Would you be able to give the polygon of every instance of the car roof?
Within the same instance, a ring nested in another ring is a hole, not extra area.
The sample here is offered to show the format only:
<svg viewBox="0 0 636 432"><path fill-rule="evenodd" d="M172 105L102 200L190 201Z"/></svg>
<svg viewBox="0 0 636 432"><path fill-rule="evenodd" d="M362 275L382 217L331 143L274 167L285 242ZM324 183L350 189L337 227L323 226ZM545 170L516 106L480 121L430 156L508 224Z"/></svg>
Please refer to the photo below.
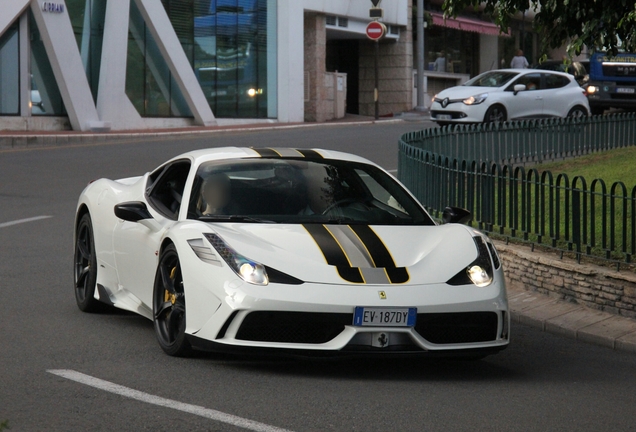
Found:
<svg viewBox="0 0 636 432"><path fill-rule="evenodd" d="M320 160L339 160L362 163L377 166L376 164L364 158L348 153L323 149L303 149L268 147L258 148L236 147L223 147L219 148L211 148L191 151L172 158L168 163L180 159L191 159L197 166L204 162L226 160L234 160L252 158L264 158L266 154L270 154L274 157L283 159L287 158L292 159L302 158ZM302 155L308 150L315 154L315 157Z"/></svg>

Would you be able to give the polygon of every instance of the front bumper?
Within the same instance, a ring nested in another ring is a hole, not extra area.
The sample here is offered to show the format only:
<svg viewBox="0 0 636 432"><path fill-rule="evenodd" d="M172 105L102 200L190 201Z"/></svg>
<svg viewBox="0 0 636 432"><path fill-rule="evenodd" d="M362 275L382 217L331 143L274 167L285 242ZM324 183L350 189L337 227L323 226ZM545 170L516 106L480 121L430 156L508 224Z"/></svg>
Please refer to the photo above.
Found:
<svg viewBox="0 0 636 432"><path fill-rule="evenodd" d="M510 317L502 274L489 287L483 288L472 286L451 286L443 284L412 286L335 286L312 284L290 287L281 285L265 287L242 286L240 297L234 291L205 325L199 330L189 335L194 346L219 351L236 349L305 353L310 355L351 354L373 353L378 354L422 354L483 351L494 352L505 348L509 342ZM356 306L373 307L417 307L418 314L415 327L361 327L353 325L353 311ZM378 291L385 291L387 300L380 299Z"/></svg>
<svg viewBox="0 0 636 432"><path fill-rule="evenodd" d="M484 121L484 117L488 106L484 103L476 105L466 105L461 102L455 102L448 105L444 108L439 102L434 102L431 107L431 120L434 121L444 123L480 123Z"/></svg>

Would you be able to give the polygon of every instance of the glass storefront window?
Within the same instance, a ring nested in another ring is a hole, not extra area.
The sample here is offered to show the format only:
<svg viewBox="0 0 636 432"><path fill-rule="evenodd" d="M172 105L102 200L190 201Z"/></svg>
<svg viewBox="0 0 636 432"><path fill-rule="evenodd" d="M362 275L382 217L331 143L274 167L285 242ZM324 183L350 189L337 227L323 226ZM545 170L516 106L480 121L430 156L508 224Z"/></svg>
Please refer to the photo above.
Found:
<svg viewBox="0 0 636 432"><path fill-rule="evenodd" d="M204 93L215 115L219 117L232 117L255 118L268 116L268 101L270 90L268 83L268 32L275 31L275 26L268 27L268 4L268 0L194 0L187 2L176 0L162 0L179 38L193 66ZM270 89L275 92L275 83Z"/></svg>
<svg viewBox="0 0 636 432"><path fill-rule="evenodd" d="M66 0L67 8L80 53L82 61L84 67L94 100L97 101L102 50L103 34L104 29L106 0Z"/></svg>
<svg viewBox="0 0 636 432"><path fill-rule="evenodd" d="M433 26L426 29L426 43L425 68L430 71L475 75L479 74L479 34L475 33L457 30L439 26Z"/></svg>
<svg viewBox="0 0 636 432"><path fill-rule="evenodd" d="M149 117L191 117L192 115L183 98L155 41L134 1L131 3L126 82L126 93L135 107L142 116Z"/></svg>
<svg viewBox="0 0 636 432"><path fill-rule="evenodd" d="M0 114L5 115L18 115L20 110L19 85L19 44L18 25L14 23L0 38Z"/></svg>
<svg viewBox="0 0 636 432"><path fill-rule="evenodd" d="M31 67L31 111L32 115L57 115L61 116L66 115L66 111L63 102L54 74L39 31L33 16L29 11L30 21Z"/></svg>

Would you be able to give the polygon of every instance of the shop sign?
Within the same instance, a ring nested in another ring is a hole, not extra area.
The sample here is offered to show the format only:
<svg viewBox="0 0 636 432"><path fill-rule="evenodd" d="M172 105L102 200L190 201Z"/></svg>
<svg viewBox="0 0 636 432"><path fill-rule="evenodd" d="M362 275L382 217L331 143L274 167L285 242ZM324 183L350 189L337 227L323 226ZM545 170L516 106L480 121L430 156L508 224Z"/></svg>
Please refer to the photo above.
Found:
<svg viewBox="0 0 636 432"><path fill-rule="evenodd" d="M47 2L43 2L42 5L42 11L46 12L57 13L62 13L64 12L65 4L63 3Z"/></svg>

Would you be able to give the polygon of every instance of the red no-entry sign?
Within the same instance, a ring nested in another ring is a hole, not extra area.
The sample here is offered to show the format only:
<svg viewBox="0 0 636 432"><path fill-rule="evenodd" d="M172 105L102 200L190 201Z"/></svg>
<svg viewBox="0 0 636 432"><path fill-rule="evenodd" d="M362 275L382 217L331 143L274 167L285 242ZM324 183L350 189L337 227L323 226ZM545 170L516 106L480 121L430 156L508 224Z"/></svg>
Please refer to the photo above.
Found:
<svg viewBox="0 0 636 432"><path fill-rule="evenodd" d="M377 41L381 39L385 35L386 31L386 26L378 21L372 21L367 25L366 30L367 37L373 41Z"/></svg>

